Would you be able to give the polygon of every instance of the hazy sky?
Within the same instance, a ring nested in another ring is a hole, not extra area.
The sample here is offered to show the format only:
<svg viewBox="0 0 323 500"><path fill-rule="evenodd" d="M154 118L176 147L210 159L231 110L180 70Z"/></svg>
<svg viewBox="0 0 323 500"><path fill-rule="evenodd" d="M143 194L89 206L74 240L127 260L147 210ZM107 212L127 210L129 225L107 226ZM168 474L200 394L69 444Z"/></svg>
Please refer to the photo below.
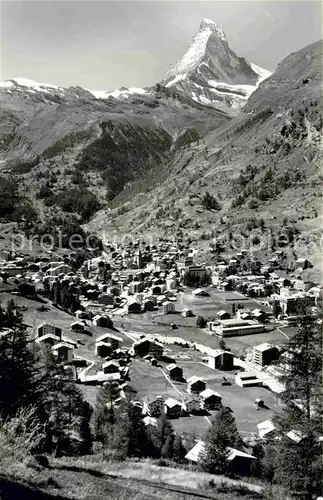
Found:
<svg viewBox="0 0 323 500"><path fill-rule="evenodd" d="M46 1L13 0L1 2L1 80L17 77L23 77L42 82L66 86L77 85L96 90L111 90L122 86L142 86L151 85L161 80L169 66L185 53L203 17L211 18L225 30L231 48L238 54L267 69L274 70L278 62L287 55L320 38L322 29L321 3L307 0L274 2L270 1L237 0L207 1L163 1L153 0L140 2L134 1Z"/></svg>

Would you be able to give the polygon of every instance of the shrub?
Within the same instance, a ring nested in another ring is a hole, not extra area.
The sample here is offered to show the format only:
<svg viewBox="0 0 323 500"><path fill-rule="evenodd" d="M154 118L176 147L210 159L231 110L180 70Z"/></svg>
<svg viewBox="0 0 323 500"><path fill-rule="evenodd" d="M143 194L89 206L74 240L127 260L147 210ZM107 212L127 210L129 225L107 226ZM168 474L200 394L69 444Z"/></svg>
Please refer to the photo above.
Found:
<svg viewBox="0 0 323 500"><path fill-rule="evenodd" d="M200 328L205 328L207 325L207 321L204 317L199 315L197 318L196 323L197 327Z"/></svg>
<svg viewBox="0 0 323 500"><path fill-rule="evenodd" d="M217 199L212 195L208 192L206 192L203 197L202 200L202 205L208 210L220 210L221 208L221 206Z"/></svg>
<svg viewBox="0 0 323 500"><path fill-rule="evenodd" d="M33 450L36 450L45 438L45 431L44 427L39 421L36 415L36 408L30 408L28 409L19 409L15 416L10 419L0 421L0 464L7 460L11 463L16 462L22 462L30 456Z"/></svg>
<svg viewBox="0 0 323 500"><path fill-rule="evenodd" d="M258 203L256 199L252 198L249 202L249 208L252 209L257 209L258 207Z"/></svg>
<svg viewBox="0 0 323 500"><path fill-rule="evenodd" d="M36 196L38 200L39 199L42 199L49 198L53 196L53 192L48 185L45 185L41 187Z"/></svg>

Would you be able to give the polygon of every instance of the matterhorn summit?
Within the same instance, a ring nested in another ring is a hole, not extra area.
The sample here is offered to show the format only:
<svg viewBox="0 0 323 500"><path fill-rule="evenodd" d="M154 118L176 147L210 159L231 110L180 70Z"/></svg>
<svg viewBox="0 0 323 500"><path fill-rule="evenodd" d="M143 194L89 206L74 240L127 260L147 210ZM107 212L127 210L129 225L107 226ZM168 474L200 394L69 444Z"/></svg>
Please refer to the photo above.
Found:
<svg viewBox="0 0 323 500"><path fill-rule="evenodd" d="M210 19L205 18L201 23L199 29L186 53L167 73L162 83L167 87L174 87L190 95L194 100L206 105L214 105L218 108L235 114L237 109L241 108L247 99L262 80L268 77L271 73L249 62L244 58L237 55L229 46L227 38L222 28Z"/></svg>

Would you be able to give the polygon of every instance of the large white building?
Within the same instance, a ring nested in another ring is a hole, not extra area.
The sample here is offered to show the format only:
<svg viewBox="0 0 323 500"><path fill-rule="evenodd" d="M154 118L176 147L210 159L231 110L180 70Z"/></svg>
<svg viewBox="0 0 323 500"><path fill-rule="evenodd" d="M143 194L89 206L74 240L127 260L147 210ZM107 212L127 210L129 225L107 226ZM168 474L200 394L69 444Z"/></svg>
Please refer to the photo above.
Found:
<svg viewBox="0 0 323 500"><path fill-rule="evenodd" d="M209 330L213 332L222 337L236 336L253 334L265 332L265 326L262 324L260 324L256 321L252 320L230 319L220 320L216 322L209 322Z"/></svg>

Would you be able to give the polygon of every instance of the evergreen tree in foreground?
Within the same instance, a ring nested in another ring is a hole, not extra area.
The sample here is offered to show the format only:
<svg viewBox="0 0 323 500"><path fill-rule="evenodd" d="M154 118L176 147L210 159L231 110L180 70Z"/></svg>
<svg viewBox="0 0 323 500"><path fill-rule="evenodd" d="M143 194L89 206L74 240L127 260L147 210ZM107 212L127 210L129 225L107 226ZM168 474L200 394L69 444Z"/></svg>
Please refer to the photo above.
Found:
<svg viewBox="0 0 323 500"><path fill-rule="evenodd" d="M227 407L223 407L215 416L209 429L208 429L204 439L205 447L203 452L200 457L200 463L203 469L210 473L222 474L226 472L228 467L228 447L241 448L242 444L242 440L238 432L233 414L231 412Z"/></svg>
<svg viewBox="0 0 323 500"><path fill-rule="evenodd" d="M290 363L290 372L282 378L286 388L283 394L283 398L285 405L283 414L276 419L276 423L281 431L281 439L276 446L276 464L274 480L287 486L294 492L307 500L311 500L321 494L322 488L322 445L319 438L322 434L322 345L321 326L316 319L305 314L296 335L289 341L288 349L292 356ZM285 434L292 430L301 438L298 443L291 440Z"/></svg>
<svg viewBox="0 0 323 500"><path fill-rule="evenodd" d="M171 423L167 418L164 412L157 421L157 427L153 429L152 434L152 439L158 456L165 458L172 458L173 454L174 435L174 431L173 427Z"/></svg>
<svg viewBox="0 0 323 500"><path fill-rule="evenodd" d="M183 462L183 460L187 452L187 451L183 444L182 439L180 435L176 434L174 439L173 448L173 460L179 463Z"/></svg>
<svg viewBox="0 0 323 500"><path fill-rule="evenodd" d="M87 453L91 450L92 444L92 438L90 430L90 421L92 410L89 404L83 400L83 396L79 388L75 384L70 370L66 370L64 366L56 360L56 359L49 350L44 355L41 368L41 377L38 382L42 392L42 400L40 406L40 410L44 419L47 423L46 428L46 451L55 451L58 455L67 454L80 454Z"/></svg>
<svg viewBox="0 0 323 500"><path fill-rule="evenodd" d="M39 394L37 382L37 369L34 360L30 341L29 341L26 327L22 321L22 316L16 310L13 302L9 302L6 311L1 310L0 316L2 323L1 327L5 326L9 330L4 330L0 335L0 414L3 419L12 417L19 409L33 405L37 405Z"/></svg>
<svg viewBox="0 0 323 500"><path fill-rule="evenodd" d="M97 395L96 404L94 412L93 419L94 435L96 440L101 442L106 445L112 442L113 434L113 427L115 423L116 419L115 414L115 410L112 403L113 403L114 391L110 384L107 384L100 388Z"/></svg>
<svg viewBox="0 0 323 500"><path fill-rule="evenodd" d="M129 397L123 402L122 402L116 413L116 419L114 429L113 447L115 451L116 458L120 460L124 460L128 457L145 457L148 453L148 439L144 423L142 419L142 412L141 407L137 406Z"/></svg>

